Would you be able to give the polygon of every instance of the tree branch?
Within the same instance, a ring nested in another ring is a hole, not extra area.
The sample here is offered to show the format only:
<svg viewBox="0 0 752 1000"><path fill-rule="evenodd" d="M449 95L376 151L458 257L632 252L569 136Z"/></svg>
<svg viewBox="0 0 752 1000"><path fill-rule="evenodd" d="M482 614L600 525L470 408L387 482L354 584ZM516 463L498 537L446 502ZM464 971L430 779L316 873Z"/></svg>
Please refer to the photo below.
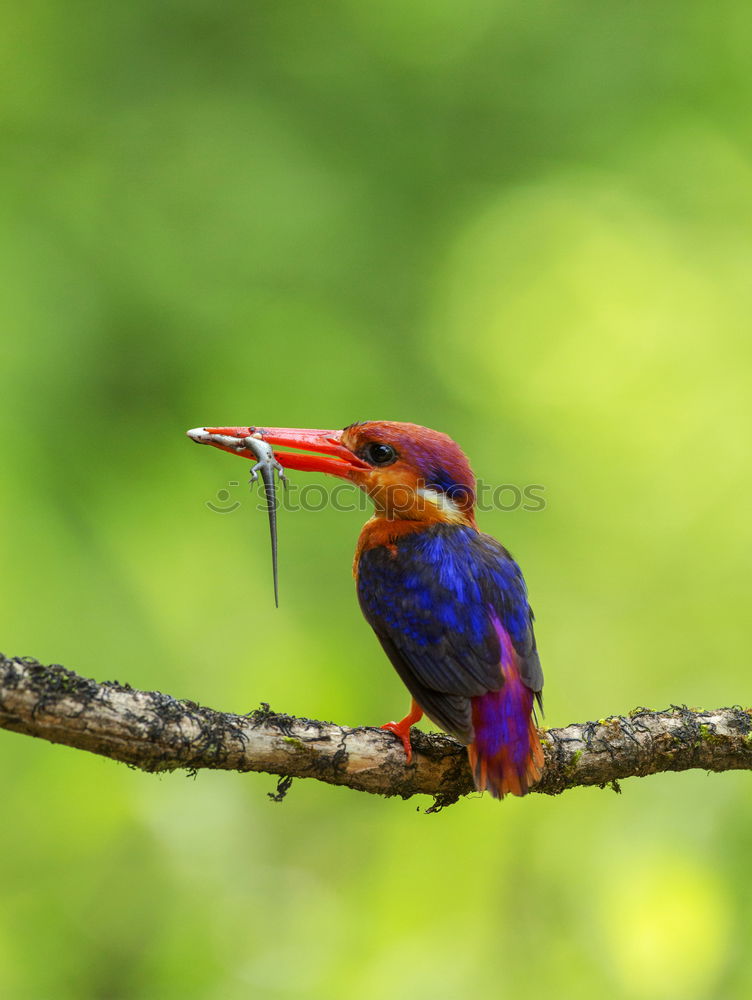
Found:
<svg viewBox="0 0 752 1000"><path fill-rule="evenodd" d="M392 735L375 728L352 728L270 712L267 705L245 716L223 713L156 692L143 692L115 682L96 683L58 665L45 666L29 658L9 659L0 654L0 728L99 754L150 772L200 768L266 772L284 778L307 777L376 794L407 797L418 794L433 795L437 806L447 805L474 790L465 748L448 736L413 730L413 764L407 767L401 745ZM627 715L541 732L546 761L543 777L534 791L552 795L577 786L616 784L621 778L697 768L709 771L752 769L752 710L737 707L703 711L674 706L660 713L641 708ZM290 782L279 781L279 792L283 795Z"/></svg>

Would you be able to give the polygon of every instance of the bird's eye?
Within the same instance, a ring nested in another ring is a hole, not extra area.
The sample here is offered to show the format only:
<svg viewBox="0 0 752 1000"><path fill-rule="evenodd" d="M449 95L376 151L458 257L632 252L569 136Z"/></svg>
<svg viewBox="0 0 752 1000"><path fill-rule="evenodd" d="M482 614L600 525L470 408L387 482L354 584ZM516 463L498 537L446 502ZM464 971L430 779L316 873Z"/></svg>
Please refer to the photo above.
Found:
<svg viewBox="0 0 752 1000"><path fill-rule="evenodd" d="M397 459L397 453L390 445L379 442L371 442L364 447L363 452L363 456L366 461L377 466L384 466L390 464Z"/></svg>

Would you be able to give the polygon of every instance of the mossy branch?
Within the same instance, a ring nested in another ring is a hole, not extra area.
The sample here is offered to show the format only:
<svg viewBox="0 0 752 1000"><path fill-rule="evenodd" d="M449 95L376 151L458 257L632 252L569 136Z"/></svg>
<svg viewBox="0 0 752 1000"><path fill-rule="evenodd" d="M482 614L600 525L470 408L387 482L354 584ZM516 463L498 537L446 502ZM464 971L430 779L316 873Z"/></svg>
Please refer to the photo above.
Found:
<svg viewBox="0 0 752 1000"><path fill-rule="evenodd" d="M407 767L401 745L392 735L375 728L352 728L274 713L265 706L245 716L219 712L156 692L145 692L114 682L96 683L58 665L44 666L29 658L7 658L0 654L0 728L99 754L149 772L208 769L266 772L284 778L309 778L385 796L431 795L440 807L474 791L465 748L448 736L413 730L413 763ZM546 761L543 777L533 791L554 795L572 787L613 785L627 777L697 768L707 771L752 770L752 710L736 707L705 711L674 706L660 713L641 708L627 715L541 732ZM279 782L282 795L290 782Z"/></svg>

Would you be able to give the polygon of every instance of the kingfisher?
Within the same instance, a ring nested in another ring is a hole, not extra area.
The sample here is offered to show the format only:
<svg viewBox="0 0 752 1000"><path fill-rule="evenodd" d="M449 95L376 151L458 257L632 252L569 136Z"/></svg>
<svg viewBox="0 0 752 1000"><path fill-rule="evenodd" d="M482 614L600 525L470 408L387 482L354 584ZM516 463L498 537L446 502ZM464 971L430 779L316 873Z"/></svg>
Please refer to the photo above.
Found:
<svg viewBox="0 0 752 1000"><path fill-rule="evenodd" d="M410 728L424 716L466 746L475 786L497 798L525 795L541 776L544 759L536 723L535 702L542 711L543 679L525 581L520 568L504 546L478 529L475 516L476 482L468 460L458 445L446 434L408 422L364 421L351 424L340 431L247 426L200 428L187 432L192 439L253 460L259 450L248 448L248 437L270 444L282 468L321 472L352 482L368 494L376 509L359 534L353 568L360 608L412 698L410 710L402 720L384 724L403 744L408 765L412 758ZM277 451L277 447L299 449L293 452Z"/></svg>

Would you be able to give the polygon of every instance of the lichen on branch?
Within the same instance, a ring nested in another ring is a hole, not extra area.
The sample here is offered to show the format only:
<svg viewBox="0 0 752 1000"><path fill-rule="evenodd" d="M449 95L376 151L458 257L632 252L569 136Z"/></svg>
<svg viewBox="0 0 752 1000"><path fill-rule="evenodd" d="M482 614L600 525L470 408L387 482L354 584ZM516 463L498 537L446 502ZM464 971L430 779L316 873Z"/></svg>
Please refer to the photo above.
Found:
<svg viewBox="0 0 752 1000"><path fill-rule="evenodd" d="M391 734L372 727L349 727L276 713L265 706L245 716L221 712L157 692L140 691L116 682L97 683L59 665L45 666L28 657L8 658L0 654L0 728L99 754L148 772L209 769L264 772L286 778L310 778L384 796L431 795L440 807L474 791L465 748L447 735L412 730L413 762L408 767L401 744ZM554 795L577 786L615 786L623 778L696 768L708 771L752 770L752 710L736 707L705 711L675 705L663 712L640 708L626 715L541 731L546 767L535 792Z"/></svg>

